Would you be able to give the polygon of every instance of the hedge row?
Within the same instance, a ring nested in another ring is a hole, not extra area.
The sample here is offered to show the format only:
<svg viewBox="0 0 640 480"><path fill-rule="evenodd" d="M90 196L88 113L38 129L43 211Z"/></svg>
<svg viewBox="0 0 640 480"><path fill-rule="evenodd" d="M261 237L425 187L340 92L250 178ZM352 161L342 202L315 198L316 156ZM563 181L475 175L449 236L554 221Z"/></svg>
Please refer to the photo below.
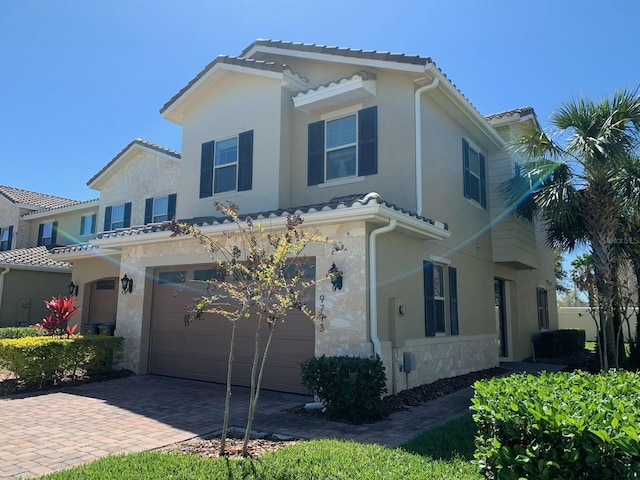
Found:
<svg viewBox="0 0 640 480"><path fill-rule="evenodd" d="M66 338L47 336L0 340L0 368L11 371L22 381L29 385L40 386L57 382L68 376L74 379L81 370L103 373L112 370L114 365L118 364L122 359L124 338L120 337L94 336Z"/></svg>
<svg viewBox="0 0 640 480"><path fill-rule="evenodd" d="M536 377L529 375L515 375L476 383L472 409L478 429L476 440L476 460L487 479L517 479L524 478L547 479L619 479L638 478L640 469L640 374L626 371L613 371L594 375L582 372L545 374Z"/></svg>
<svg viewBox="0 0 640 480"><path fill-rule="evenodd" d="M37 328L31 327L2 327L0 330L0 339L11 339L28 337L35 336L42 336L47 334L47 332L43 330Z"/></svg>
<svg viewBox="0 0 640 480"><path fill-rule="evenodd" d="M540 344L541 350L540 355L543 357L554 357L575 351L584 349L586 344L586 337L585 330L581 329L559 329L561 330L549 331L540 333Z"/></svg>

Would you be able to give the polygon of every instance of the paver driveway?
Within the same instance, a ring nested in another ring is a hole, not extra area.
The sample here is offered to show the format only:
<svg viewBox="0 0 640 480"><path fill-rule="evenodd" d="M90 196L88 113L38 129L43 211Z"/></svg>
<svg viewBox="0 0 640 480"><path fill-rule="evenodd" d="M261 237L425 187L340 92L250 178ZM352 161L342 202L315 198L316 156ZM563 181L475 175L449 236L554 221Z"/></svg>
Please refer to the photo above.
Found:
<svg viewBox="0 0 640 480"><path fill-rule="evenodd" d="M222 426L225 385L154 376L138 376L105 382L83 385L49 393L0 399L0 479L36 476L96 459L114 453L148 450L217 430ZM307 396L262 391L257 414L267 417L273 412L294 407L310 400ZM231 425L245 425L248 403L248 388L233 388Z"/></svg>

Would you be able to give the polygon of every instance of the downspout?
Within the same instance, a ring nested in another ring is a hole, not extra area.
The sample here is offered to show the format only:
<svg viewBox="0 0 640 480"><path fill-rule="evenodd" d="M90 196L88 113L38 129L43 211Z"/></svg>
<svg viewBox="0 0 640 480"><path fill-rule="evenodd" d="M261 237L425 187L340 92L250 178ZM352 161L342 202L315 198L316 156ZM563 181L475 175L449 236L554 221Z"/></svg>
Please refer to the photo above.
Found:
<svg viewBox="0 0 640 480"><path fill-rule="evenodd" d="M5 267L4 271L0 272L0 308L1 310L3 296L4 282L4 277L11 269L11 267Z"/></svg>
<svg viewBox="0 0 640 480"><path fill-rule="evenodd" d="M377 248L376 239L378 235L390 232L396 228L397 223L397 219L391 219L388 225L377 229L371 232L369 238L369 283L370 293L369 297L370 303L369 307L370 313L370 336L374 349L374 355L382 356L380 339L378 337L377 304L377 266L376 262L377 256L376 252Z"/></svg>
<svg viewBox="0 0 640 480"><path fill-rule="evenodd" d="M421 87L416 90L414 96L415 106L414 104L415 122L415 163L416 185L416 212L418 216L422 216L422 206L423 202L422 197L422 142L421 132L422 130L421 121L421 94L437 87L439 83L439 78L435 77L430 84ZM433 64L429 64L425 71L427 71L433 68Z"/></svg>

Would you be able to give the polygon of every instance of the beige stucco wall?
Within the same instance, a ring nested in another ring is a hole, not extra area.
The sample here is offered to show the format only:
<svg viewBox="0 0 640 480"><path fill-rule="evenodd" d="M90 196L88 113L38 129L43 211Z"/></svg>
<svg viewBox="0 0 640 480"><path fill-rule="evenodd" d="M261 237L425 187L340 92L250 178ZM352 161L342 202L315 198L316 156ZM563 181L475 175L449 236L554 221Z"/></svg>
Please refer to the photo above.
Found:
<svg viewBox="0 0 640 480"><path fill-rule="evenodd" d="M89 241L94 235L89 235L81 236L80 233L81 220L82 216L96 214L98 213L98 207L91 207L84 209L80 209L66 212L52 211L50 214L24 217L29 226L29 246L37 246L39 228L40 224L58 222L57 231L56 244L61 246L66 245L82 243ZM102 230L96 226L96 231Z"/></svg>
<svg viewBox="0 0 640 480"><path fill-rule="evenodd" d="M281 94L280 80L247 74L227 73L216 84L214 89L202 93L202 100L185 112L183 122L182 170L180 179L177 212L179 218L219 215L213 207L213 202L231 200L239 206L239 211L246 213L277 209L280 181L278 165L280 152L281 106ZM253 129L253 174L252 189L248 191L216 194L211 197L199 198L201 147L203 143L228 138Z"/></svg>
<svg viewBox="0 0 640 480"><path fill-rule="evenodd" d="M104 231L104 216L106 207L131 202L131 226L144 225L145 202L146 198L169 195L177 192L180 173L180 161L172 157L168 157L145 148L134 146L132 150L100 180L100 210L97 221L97 232ZM187 187L182 194L177 194L177 209L188 193L193 187Z"/></svg>
<svg viewBox="0 0 640 480"><path fill-rule="evenodd" d="M292 154L291 177L291 196L290 205L295 206L325 202L334 197L358 193L377 192L387 201L410 210L415 210L415 182L413 92L413 78L405 74L394 73L377 69L367 69L376 73L376 97L369 96L359 100L346 103L327 109L316 110L310 113L294 109L291 133ZM366 108L376 105L378 109L378 174L312 186L307 186L307 150L308 124L319 121L322 115L348 107ZM305 64L302 74L313 79L314 85L336 80L356 73L359 69L353 66L343 65L319 65L312 66Z"/></svg>
<svg viewBox="0 0 640 480"><path fill-rule="evenodd" d="M59 295L68 295L68 285L72 275L67 272L47 272L32 270L12 269L4 275L2 293L0 300L0 326L32 325L39 322L48 314L43 302Z"/></svg>
<svg viewBox="0 0 640 480"><path fill-rule="evenodd" d="M0 228L3 229L13 226L12 249L26 247L28 239L28 230L24 228L20 228L21 226L20 209L5 198L3 196L0 200Z"/></svg>

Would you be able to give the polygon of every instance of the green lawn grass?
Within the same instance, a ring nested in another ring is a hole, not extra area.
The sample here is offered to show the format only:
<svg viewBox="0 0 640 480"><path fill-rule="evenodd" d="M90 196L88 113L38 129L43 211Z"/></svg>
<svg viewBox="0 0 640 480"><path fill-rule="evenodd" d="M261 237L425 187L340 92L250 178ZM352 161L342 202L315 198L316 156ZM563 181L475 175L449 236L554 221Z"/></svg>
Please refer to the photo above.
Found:
<svg viewBox="0 0 640 480"><path fill-rule="evenodd" d="M337 479L352 480L399 479L480 480L482 477L477 467L469 461L473 454L472 446L475 427L470 415L435 429L423 433L398 448L393 449L376 445L337 440L315 440L302 442L263 455L256 460L228 459L208 459L197 456L154 452L146 452L107 457L88 464L40 477L41 479L54 480L168 479L192 480L205 478L215 480L327 480Z"/></svg>

